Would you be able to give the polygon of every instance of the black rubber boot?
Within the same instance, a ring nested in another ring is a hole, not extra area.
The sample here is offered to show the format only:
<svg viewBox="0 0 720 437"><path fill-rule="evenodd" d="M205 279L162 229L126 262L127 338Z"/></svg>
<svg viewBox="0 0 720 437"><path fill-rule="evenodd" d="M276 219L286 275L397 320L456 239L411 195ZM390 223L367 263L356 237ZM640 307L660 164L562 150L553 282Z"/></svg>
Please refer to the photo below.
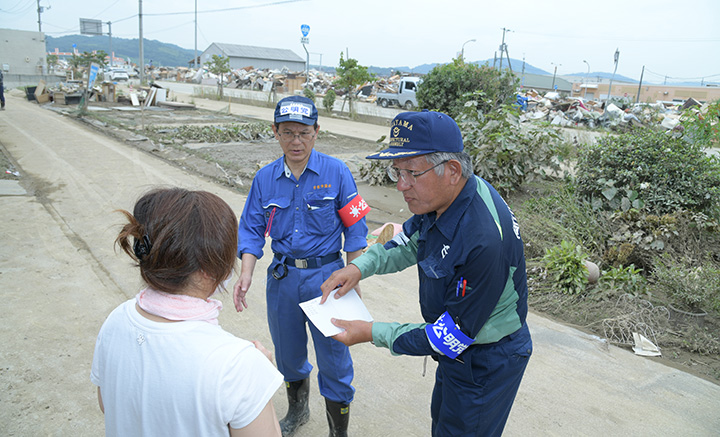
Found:
<svg viewBox="0 0 720 437"><path fill-rule="evenodd" d="M326 398L325 400L326 404L326 413L330 430L329 437L347 437L347 431L349 423L349 404L345 404L332 401Z"/></svg>
<svg viewBox="0 0 720 437"><path fill-rule="evenodd" d="M288 410L286 415L280 422L281 432L284 437L288 437L294 435L295 431L302 425L308 422L310 416L309 405L309 377L300 381L292 382L286 382L287 395L288 399Z"/></svg>

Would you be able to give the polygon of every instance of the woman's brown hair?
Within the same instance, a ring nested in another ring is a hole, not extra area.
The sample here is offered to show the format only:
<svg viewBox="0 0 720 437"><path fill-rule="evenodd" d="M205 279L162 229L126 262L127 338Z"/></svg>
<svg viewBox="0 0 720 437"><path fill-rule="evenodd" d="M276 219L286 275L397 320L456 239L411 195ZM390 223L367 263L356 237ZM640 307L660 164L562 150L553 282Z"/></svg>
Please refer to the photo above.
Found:
<svg viewBox="0 0 720 437"><path fill-rule="evenodd" d="M189 284L190 277L194 272L202 271L215 280L215 289L231 275L235 263L237 246L237 218L229 205L216 195L203 191L191 191L180 188L159 188L146 193L136 203L132 214L124 210L120 210L128 219L115 241L139 266L142 278L153 289L170 293L177 293Z"/></svg>

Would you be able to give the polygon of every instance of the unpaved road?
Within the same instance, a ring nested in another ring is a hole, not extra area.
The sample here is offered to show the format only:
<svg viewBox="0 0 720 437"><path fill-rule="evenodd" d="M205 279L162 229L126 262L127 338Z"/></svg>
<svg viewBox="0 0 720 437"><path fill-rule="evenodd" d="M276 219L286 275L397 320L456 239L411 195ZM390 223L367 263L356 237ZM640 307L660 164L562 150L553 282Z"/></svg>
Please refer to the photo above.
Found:
<svg viewBox="0 0 720 437"><path fill-rule="evenodd" d="M22 175L19 187L12 181L0 184L0 218L3 232L0 242L0 321L0 436L55 435L103 435L103 420L89 376L95 335L108 313L118 304L134 295L141 286L137 272L123 253L114 253L112 244L122 219L114 210L131 207L138 196L154 185L175 185L214 192L226 200L238 213L243 209L244 196L148 154L131 145L111 139L14 95L8 96L8 109L0 114L0 145L8 152ZM619 435L673 435L716 436L720 427L720 386L612 346L585 334L533 314L528 319L536 347L504 435L610 436ZM354 347L356 399L352 406L350 433L356 436L429 436L429 400L433 382L434 361L429 360L424 378L422 358L390 356L389 351L366 344ZM377 321L420 321L414 269L399 274L368 279L363 286L365 303ZM248 296L250 308L241 314L234 313L229 295L219 321L228 332L271 345L265 319L264 284L259 274ZM313 374L311 394L311 420L300 432L301 437L327 435L323 404ZM400 209L402 202L392 191L368 193L368 202L381 201ZM282 389L273 398L280 417L287 409ZM267 256L259 261L258 272L267 267Z"/></svg>

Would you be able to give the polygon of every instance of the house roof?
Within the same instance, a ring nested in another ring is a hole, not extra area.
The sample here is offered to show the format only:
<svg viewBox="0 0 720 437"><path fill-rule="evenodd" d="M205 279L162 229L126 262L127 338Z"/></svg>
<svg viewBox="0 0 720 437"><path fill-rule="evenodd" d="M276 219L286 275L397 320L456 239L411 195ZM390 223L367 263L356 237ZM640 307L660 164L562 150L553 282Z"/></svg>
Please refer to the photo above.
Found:
<svg viewBox="0 0 720 437"><path fill-rule="evenodd" d="M287 49L271 48L253 46L219 43L213 43L229 57L253 58L297 62L304 62L306 61L292 51Z"/></svg>

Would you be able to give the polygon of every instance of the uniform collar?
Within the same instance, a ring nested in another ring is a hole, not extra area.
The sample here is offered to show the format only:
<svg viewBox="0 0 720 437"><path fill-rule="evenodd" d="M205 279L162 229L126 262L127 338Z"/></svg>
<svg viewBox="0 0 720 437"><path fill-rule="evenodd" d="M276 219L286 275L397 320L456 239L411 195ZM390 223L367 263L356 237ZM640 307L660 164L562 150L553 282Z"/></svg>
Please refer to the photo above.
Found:
<svg viewBox="0 0 720 437"><path fill-rule="evenodd" d="M470 204L473 194L476 190L476 186L475 177L473 176L466 181L465 185L458 195L447 209L446 211L441 214L440 218L435 220L434 224L437 228L447 239L451 239L455 233L455 231L459 224L461 218ZM431 214L436 217L436 213Z"/></svg>
<svg viewBox="0 0 720 437"><path fill-rule="evenodd" d="M302 176L306 170L310 170L316 174L320 174L320 166L321 164L319 159L318 152L313 148L310 155L309 159L301 175ZM275 171L275 180L283 176L284 176L290 179L292 175L292 172L285 162L283 155L275 162L278 164Z"/></svg>

